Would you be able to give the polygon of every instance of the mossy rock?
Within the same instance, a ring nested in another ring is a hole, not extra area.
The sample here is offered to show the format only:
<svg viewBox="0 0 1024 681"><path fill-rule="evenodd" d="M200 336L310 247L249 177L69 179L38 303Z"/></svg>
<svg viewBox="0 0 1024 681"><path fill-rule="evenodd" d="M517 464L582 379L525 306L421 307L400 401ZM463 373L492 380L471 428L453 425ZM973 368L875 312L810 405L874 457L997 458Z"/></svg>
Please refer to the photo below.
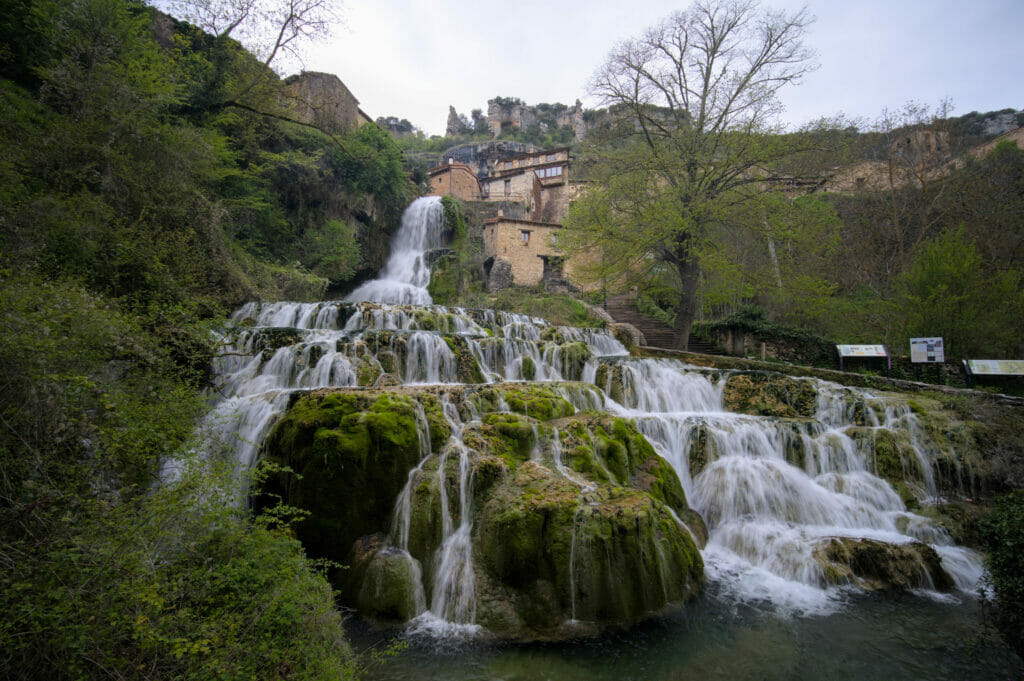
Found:
<svg viewBox="0 0 1024 681"><path fill-rule="evenodd" d="M556 326L546 326L541 330L540 339L547 342L553 342L560 345L564 343L565 341L563 336Z"/></svg>
<svg viewBox="0 0 1024 681"><path fill-rule="evenodd" d="M491 428L490 432L493 436L504 439L508 446L506 447L501 446L497 447L497 453L502 454L509 450L519 459L525 460L529 459L538 435L536 421L515 413L492 413L483 416L483 423Z"/></svg>
<svg viewBox="0 0 1024 681"><path fill-rule="evenodd" d="M923 473L912 443L904 431L893 431L883 428L871 428L851 427L846 430L846 434L858 442L858 446L873 452L873 472L890 483L908 507L916 507L919 501L913 489L920 489Z"/></svg>
<svg viewBox="0 0 1024 681"><path fill-rule="evenodd" d="M608 397L623 405L627 403L624 386L622 366L617 361L611 362L607 360L603 360L598 365L595 374L594 384L605 392Z"/></svg>
<svg viewBox="0 0 1024 681"><path fill-rule="evenodd" d="M892 544L875 540L832 537L826 539L812 550L814 557L820 566L825 583L839 585L853 584L867 590L906 590L922 588L944 591L952 590L954 584L952 578L942 567L940 557L933 548L920 542L912 542L905 544Z"/></svg>
<svg viewBox="0 0 1024 681"><path fill-rule="evenodd" d="M363 615L376 621L396 624L407 621L420 614L425 605L421 581L421 569L419 563L407 553L388 545L384 535L377 533L357 540L353 546L348 563L350 567L345 589L350 599Z"/></svg>
<svg viewBox="0 0 1024 681"><path fill-rule="evenodd" d="M641 490L605 485L582 497L576 485L545 466L529 461L505 477L486 498L476 528L482 602L487 605L478 611L478 623L500 636L512 636L523 639L554 638L572 634L566 624L574 617L599 626L628 624L694 595L703 585L703 564L692 538L678 525L663 505Z"/></svg>
<svg viewBox="0 0 1024 681"><path fill-rule="evenodd" d="M319 391L301 397L288 411L274 429L267 441L267 458L295 472L278 474L266 483L266 490L280 495L286 503L310 511L310 516L296 526L296 532L311 555L342 561L355 539L387 527L395 499L406 482L408 473L419 461L421 453L413 400L406 395L360 391ZM432 438L437 446L448 438L449 431L436 403L424 398Z"/></svg>
<svg viewBox="0 0 1024 681"><path fill-rule="evenodd" d="M523 379L528 380L534 380L536 373L536 365L532 358L528 356L523 356L521 362L521 374Z"/></svg>
<svg viewBox="0 0 1024 681"><path fill-rule="evenodd" d="M784 375L767 372L734 373L727 378L723 393L723 404L732 412L763 416L788 417L813 417L816 411L817 394L811 382L792 378Z"/></svg>
<svg viewBox="0 0 1024 681"><path fill-rule="evenodd" d="M579 342L561 345L559 349L562 367L562 376L567 380L579 381L582 376L584 367L587 361L591 358L592 354L589 347L585 343Z"/></svg>
<svg viewBox="0 0 1024 681"><path fill-rule="evenodd" d="M305 340L307 332L302 329L286 327L265 327L254 330L251 340L251 347L258 352L263 352L263 360L269 360L277 350L283 347L298 345Z"/></svg>
<svg viewBox="0 0 1024 681"><path fill-rule="evenodd" d="M526 415L540 421L546 421L570 416L575 412L575 408L550 385L544 384L509 385L504 392L504 398L510 410L517 413Z"/></svg>
<svg viewBox="0 0 1024 681"><path fill-rule="evenodd" d="M357 383L360 386L374 386L384 373L381 364L371 355L365 354L359 360L356 367Z"/></svg>

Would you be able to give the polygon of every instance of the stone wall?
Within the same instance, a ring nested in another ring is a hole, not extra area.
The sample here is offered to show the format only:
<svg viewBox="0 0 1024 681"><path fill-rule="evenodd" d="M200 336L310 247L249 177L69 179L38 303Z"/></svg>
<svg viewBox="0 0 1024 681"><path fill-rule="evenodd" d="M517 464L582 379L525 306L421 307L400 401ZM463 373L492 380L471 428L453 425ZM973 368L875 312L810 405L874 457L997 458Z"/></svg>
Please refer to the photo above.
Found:
<svg viewBox="0 0 1024 681"><path fill-rule="evenodd" d="M542 283L544 272L544 262L541 256L560 256L557 246L557 235L562 227L533 221L504 218L484 222L484 257L507 260L511 267L513 283L518 286L534 286Z"/></svg>
<svg viewBox="0 0 1024 681"><path fill-rule="evenodd" d="M359 109L359 102L344 84L336 75L325 73L304 71L285 80L285 102L296 119L332 134L340 134L354 130L363 124L372 121Z"/></svg>
<svg viewBox="0 0 1024 681"><path fill-rule="evenodd" d="M429 195L436 195L441 196L450 195L465 201L473 201L479 199L481 192L481 186L476 176L468 165L457 163L430 169L430 188Z"/></svg>
<svg viewBox="0 0 1024 681"><path fill-rule="evenodd" d="M505 201L521 203L526 209L528 215L537 215L541 202L541 194L542 188L540 182L532 171L523 171L488 177L481 181L484 199L488 201L500 202Z"/></svg>

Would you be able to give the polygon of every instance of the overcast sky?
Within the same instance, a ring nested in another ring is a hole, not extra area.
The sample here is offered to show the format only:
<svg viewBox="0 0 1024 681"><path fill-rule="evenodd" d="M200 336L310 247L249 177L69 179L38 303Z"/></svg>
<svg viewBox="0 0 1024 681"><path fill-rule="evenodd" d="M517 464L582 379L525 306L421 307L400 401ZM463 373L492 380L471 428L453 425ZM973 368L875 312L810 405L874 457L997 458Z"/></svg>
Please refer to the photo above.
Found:
<svg viewBox="0 0 1024 681"><path fill-rule="evenodd" d="M406 118L429 134L444 134L449 104L466 116L495 96L518 97L529 104L582 100L587 107L597 103L587 96L587 82L617 41L633 37L674 10L686 7L686 0L520 0L506 3L481 0L344 0L344 22L329 40L308 48L305 69L335 73L347 84L370 117L390 115ZM822 116L840 113L871 122L886 108L896 110L910 99L934 107L946 97L952 100L954 114L1024 107L1024 0L766 0L765 6L794 10L806 4L817 20L810 28L805 42L818 53L819 69L783 93L786 123L797 125Z"/></svg>

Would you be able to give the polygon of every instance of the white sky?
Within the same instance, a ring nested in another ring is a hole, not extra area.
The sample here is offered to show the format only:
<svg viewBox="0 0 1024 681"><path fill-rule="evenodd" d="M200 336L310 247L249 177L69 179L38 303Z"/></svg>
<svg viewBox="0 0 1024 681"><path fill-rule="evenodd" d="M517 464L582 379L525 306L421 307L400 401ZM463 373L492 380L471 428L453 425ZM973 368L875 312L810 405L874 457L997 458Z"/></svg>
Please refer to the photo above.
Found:
<svg viewBox="0 0 1024 681"><path fill-rule="evenodd" d="M495 96L518 97L529 104L549 102L596 104L585 92L588 80L617 41L633 37L674 10L686 7L687 0L524 0L509 3L479 0L344 0L344 22L327 41L307 48L305 69L335 73L345 82L371 117L390 115L406 118L429 134L444 134L449 103L466 116ZM782 120L795 125L826 115L842 114L869 121L912 100L935 107L944 97L952 100L954 114L1024 107L1024 0L764 0L765 6L794 10L805 4L817 19L808 31L806 43L818 53L819 69L781 94L787 110Z"/></svg>

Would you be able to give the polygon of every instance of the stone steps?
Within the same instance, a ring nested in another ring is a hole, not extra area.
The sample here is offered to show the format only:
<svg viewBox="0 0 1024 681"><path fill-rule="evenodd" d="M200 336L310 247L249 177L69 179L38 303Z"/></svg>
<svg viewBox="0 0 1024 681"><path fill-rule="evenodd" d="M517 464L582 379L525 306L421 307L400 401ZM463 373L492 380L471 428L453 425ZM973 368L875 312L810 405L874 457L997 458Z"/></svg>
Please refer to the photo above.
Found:
<svg viewBox="0 0 1024 681"><path fill-rule="evenodd" d="M607 304L607 312L617 323L627 323L633 325L643 333L648 346L669 349L673 348L674 332L670 326L653 317L643 314L636 310L634 299L627 295L608 297ZM689 351L698 353L711 354L721 354L721 350L711 343L699 340L691 337L689 344Z"/></svg>

